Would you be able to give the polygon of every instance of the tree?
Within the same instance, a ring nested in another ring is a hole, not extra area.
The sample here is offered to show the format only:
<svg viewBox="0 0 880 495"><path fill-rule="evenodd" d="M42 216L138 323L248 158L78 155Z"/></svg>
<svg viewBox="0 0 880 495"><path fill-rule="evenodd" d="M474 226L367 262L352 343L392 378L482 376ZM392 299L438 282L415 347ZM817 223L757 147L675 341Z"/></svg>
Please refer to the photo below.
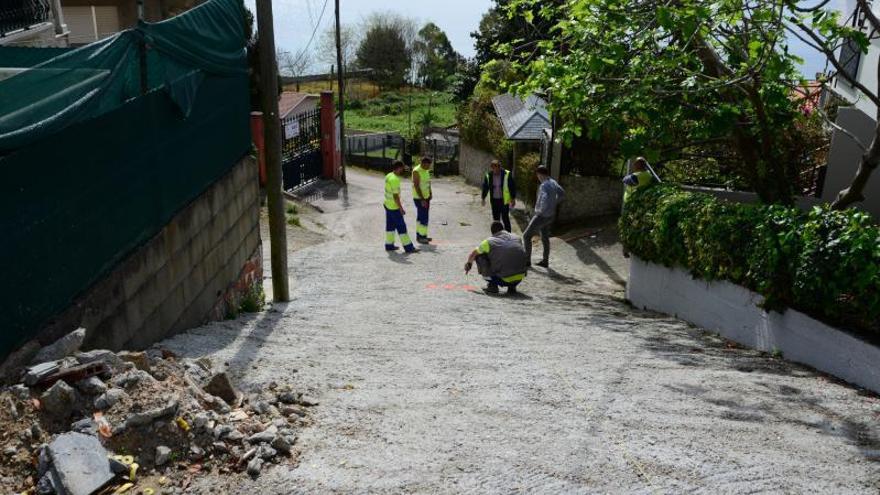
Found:
<svg viewBox="0 0 880 495"><path fill-rule="evenodd" d="M397 88L403 85L410 67L412 57L404 35L399 28L392 23L380 20L368 28L357 50L357 61L359 66L371 71L370 79L382 89Z"/></svg>
<svg viewBox="0 0 880 495"><path fill-rule="evenodd" d="M294 54L288 51L278 50L277 56L279 71L289 76L294 77L302 76L312 63L310 54L301 50Z"/></svg>
<svg viewBox="0 0 880 495"><path fill-rule="evenodd" d="M322 32L317 41L315 48L314 59L319 62L324 68L337 65L336 50L336 31L335 26L333 26ZM357 50L360 43L358 27L344 24L341 27L341 49L343 57L343 64L346 72L354 69L356 64Z"/></svg>
<svg viewBox="0 0 880 495"><path fill-rule="evenodd" d="M861 25L852 26L843 22L840 11L825 9L827 2L823 1L812 7L805 7L794 1L789 0L786 4L789 11L786 27L791 34L826 56L830 64L836 71L835 75L856 89L877 107L877 113L874 117L876 125L870 144L862 143L850 134L863 151L857 171L850 185L840 192L832 206L837 209L844 209L864 200L864 190L871 176L880 164L880 91L875 90L880 79L880 71L875 75L873 83L868 86L859 81L855 74L845 69L855 53L867 54L871 39L875 39L880 31L880 20L872 9L872 4L865 0L855 0L861 19ZM870 40L865 31L871 31ZM822 83L827 84L830 79L824 79ZM848 133L845 129L837 128L842 132Z"/></svg>
<svg viewBox="0 0 880 495"><path fill-rule="evenodd" d="M513 13L539 8L538 18L555 21L548 39L535 42L535 51L527 57L516 57L515 68L526 74L526 80L512 86L520 92L535 91L548 96L551 110L563 124L560 135L568 141L577 136L616 136L625 155L644 154L653 160L674 157L690 146L722 145L736 153L737 171L766 203L793 204L798 165L792 162L783 146L802 116L791 98L792 88L799 86L801 77L796 68L797 58L788 52L784 23L786 5L783 0L575 0L560 6L547 6L536 0L510 0L507 11ZM516 55L515 43L502 44L500 52Z"/></svg>
<svg viewBox="0 0 880 495"><path fill-rule="evenodd" d="M480 66L475 59L467 59L461 63L457 72L454 77L451 85L451 89L454 101L458 103L463 103L469 99L474 93L481 76Z"/></svg>
<svg viewBox="0 0 880 495"><path fill-rule="evenodd" d="M445 32L435 24L429 22L418 32L418 36L414 44L414 52L419 58L418 78L423 85L428 88L438 90L444 89L448 86L450 77L455 74L457 68L462 63L463 59L454 49Z"/></svg>

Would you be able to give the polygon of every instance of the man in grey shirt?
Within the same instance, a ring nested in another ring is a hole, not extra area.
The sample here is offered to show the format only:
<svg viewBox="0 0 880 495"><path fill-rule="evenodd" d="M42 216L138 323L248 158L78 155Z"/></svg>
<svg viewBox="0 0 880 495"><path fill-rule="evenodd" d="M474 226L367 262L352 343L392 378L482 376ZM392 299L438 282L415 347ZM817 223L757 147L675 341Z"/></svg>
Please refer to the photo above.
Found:
<svg viewBox="0 0 880 495"><path fill-rule="evenodd" d="M562 187L550 176L547 168L542 166L537 168L537 176L540 183L534 214L529 224L523 233L523 244L531 265L532 238L540 232L543 248L543 256L542 261L537 263L537 266L549 267L550 235L550 230L554 222L558 204L564 200L565 193Z"/></svg>
<svg viewBox="0 0 880 495"><path fill-rule="evenodd" d="M479 272L489 284L484 290L488 293L495 294L499 293L499 286L507 287L508 294L516 294L518 286L525 277L527 270L527 259L521 240L516 236L506 231L501 221L494 221L491 226L492 236L482 242L471 252L465 265L465 275L472 269L475 261Z"/></svg>

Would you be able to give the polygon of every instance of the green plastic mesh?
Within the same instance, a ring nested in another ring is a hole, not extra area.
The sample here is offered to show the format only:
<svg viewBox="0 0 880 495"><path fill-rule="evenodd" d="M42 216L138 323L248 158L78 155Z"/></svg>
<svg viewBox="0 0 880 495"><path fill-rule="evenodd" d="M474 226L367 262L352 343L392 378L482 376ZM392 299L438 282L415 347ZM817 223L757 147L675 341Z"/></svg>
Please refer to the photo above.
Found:
<svg viewBox="0 0 880 495"><path fill-rule="evenodd" d="M156 24L144 24L106 40L68 52L0 82L0 224L5 238L0 245L4 276L0 286L0 357L33 336L137 247L157 234L173 216L232 168L250 150L249 99L243 8L239 0L212 0L178 17ZM141 40L146 42L149 91L141 95Z"/></svg>

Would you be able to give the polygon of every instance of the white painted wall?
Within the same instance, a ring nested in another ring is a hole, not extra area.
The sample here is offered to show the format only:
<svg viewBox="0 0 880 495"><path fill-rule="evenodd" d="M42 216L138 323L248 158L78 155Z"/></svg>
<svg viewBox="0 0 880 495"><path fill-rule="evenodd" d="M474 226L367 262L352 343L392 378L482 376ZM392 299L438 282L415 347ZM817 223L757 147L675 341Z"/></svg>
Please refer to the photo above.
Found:
<svg viewBox="0 0 880 495"><path fill-rule="evenodd" d="M870 90L878 92L878 64L880 60L880 39L873 39L871 43L867 54L862 54L860 59L857 77L859 82ZM841 78L836 78L834 86L835 91L849 101L854 103L856 107L872 118L876 119L877 113L877 106ZM840 9L844 20L849 19L856 8L856 0L839 0ZM880 17L880 2L875 2L871 10Z"/></svg>
<svg viewBox="0 0 880 495"><path fill-rule="evenodd" d="M818 321L802 313L790 309L783 313L763 311L758 305L764 300L760 295L740 286L725 281L711 282L695 279L682 268L671 268L643 261L634 256L631 260L629 281L627 285L627 297L634 306L669 314L752 348L769 352L780 351L785 359L807 365L876 392L880 392L880 348L847 333Z"/></svg>

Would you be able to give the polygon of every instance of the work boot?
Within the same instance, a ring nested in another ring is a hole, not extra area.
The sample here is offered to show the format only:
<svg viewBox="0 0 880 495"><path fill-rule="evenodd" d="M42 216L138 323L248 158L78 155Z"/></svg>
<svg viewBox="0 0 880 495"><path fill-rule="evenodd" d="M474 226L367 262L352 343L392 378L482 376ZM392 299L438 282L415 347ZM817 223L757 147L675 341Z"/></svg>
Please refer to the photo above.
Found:
<svg viewBox="0 0 880 495"><path fill-rule="evenodd" d="M421 244L429 244L432 239L428 237L417 236L417 242Z"/></svg>
<svg viewBox="0 0 880 495"><path fill-rule="evenodd" d="M516 286L509 286L507 289L507 295L511 296L513 295L517 295L518 293Z"/></svg>
<svg viewBox="0 0 880 495"><path fill-rule="evenodd" d="M385 249L387 251L392 252L396 251L400 249L397 245L390 247L386 246Z"/></svg>
<svg viewBox="0 0 880 495"><path fill-rule="evenodd" d="M538 265L536 266L547 268L549 267L549 263L548 260L543 260L535 264Z"/></svg>
<svg viewBox="0 0 880 495"><path fill-rule="evenodd" d="M485 293L492 294L498 294L499 292L499 286L493 283L489 283L486 288L483 289Z"/></svg>

